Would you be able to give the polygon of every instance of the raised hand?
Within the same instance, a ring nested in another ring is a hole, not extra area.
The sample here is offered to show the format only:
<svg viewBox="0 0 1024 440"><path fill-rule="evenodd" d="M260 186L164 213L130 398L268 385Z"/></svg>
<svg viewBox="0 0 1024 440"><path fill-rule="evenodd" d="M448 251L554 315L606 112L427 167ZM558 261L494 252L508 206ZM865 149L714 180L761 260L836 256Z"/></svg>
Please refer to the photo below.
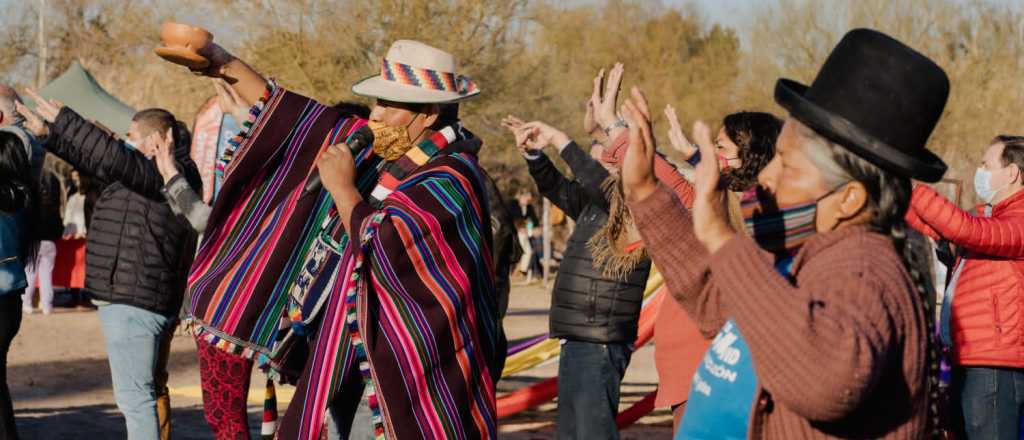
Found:
<svg viewBox="0 0 1024 440"><path fill-rule="evenodd" d="M594 80L591 101L594 107L594 117L597 123L601 128L606 129L619 119L615 111L618 96L624 71L624 67L622 63L616 63L608 74L607 81L604 77L605 73L603 68Z"/></svg>
<svg viewBox="0 0 1024 440"><path fill-rule="evenodd" d="M35 136L38 138L44 138L48 136L49 130L45 122L42 117L20 102L15 101L16 111L21 114L25 120L25 128Z"/></svg>
<svg viewBox="0 0 1024 440"><path fill-rule="evenodd" d="M519 131L526 133L526 146L528 150L538 151L547 146L561 147L569 143L571 139L563 132L541 121L533 121L524 124L520 127Z"/></svg>
<svg viewBox="0 0 1024 440"><path fill-rule="evenodd" d="M224 67L229 63L235 59L228 51L216 43L211 42L196 52L211 62L207 68L199 70L192 70L193 73L216 78L222 78L225 76Z"/></svg>
<svg viewBox="0 0 1024 440"><path fill-rule="evenodd" d="M172 129L168 129L164 136L162 137L155 133L150 135L146 141L150 143L154 155L153 159L165 183L169 182L173 177L179 173L176 163L173 156L173 149L172 144L173 138Z"/></svg>
<svg viewBox="0 0 1024 440"><path fill-rule="evenodd" d="M527 131L521 130L522 127L525 123L520 119L511 115L509 115L501 120L501 125L508 130L514 135L516 147L519 149L520 153L526 153L526 141L529 134Z"/></svg>
<svg viewBox="0 0 1024 440"><path fill-rule="evenodd" d="M27 88L26 92L36 103L36 112L46 121L50 123L54 123L64 105L58 101L54 100L48 100L39 95L33 88Z"/></svg>
<svg viewBox="0 0 1024 440"><path fill-rule="evenodd" d="M249 116L248 112L251 106L251 104L244 101L235 89L228 84L225 80L218 78L213 80L213 85L218 97L218 105L223 112L231 115L239 125L248 120Z"/></svg>
<svg viewBox="0 0 1024 440"><path fill-rule="evenodd" d="M713 153L715 150L715 145L712 139L711 130L709 126L701 120L694 121L692 133L697 144L702 147L708 147ZM702 156L704 154L702 150Z"/></svg>
<svg viewBox="0 0 1024 440"><path fill-rule="evenodd" d="M595 103L592 99L587 101L586 106L586 111L583 124L584 129L590 138L604 145L607 145L607 136L601 126L597 123L594 115L595 113Z"/></svg>
<svg viewBox="0 0 1024 440"><path fill-rule="evenodd" d="M515 130L521 127L525 122L519 118L512 115L508 115L501 120L501 125L505 128L511 130Z"/></svg>
<svg viewBox="0 0 1024 440"><path fill-rule="evenodd" d="M685 159L690 159L699 149L688 140L682 130L675 110L672 105L667 105L664 111L666 118L669 122L668 137L673 148L681 153Z"/></svg>
<svg viewBox="0 0 1024 440"><path fill-rule="evenodd" d="M628 201L640 201L645 199L657 189L657 180L654 174L654 167L656 143L652 133L651 122L646 100L642 93L635 86L632 90L632 97L624 102L620 112L629 125L629 143L623 162L621 173L624 194Z"/></svg>
<svg viewBox="0 0 1024 440"><path fill-rule="evenodd" d="M714 160L701 160L696 167L694 180L695 198L692 211L695 235L708 249L712 254L736 234L728 220L728 209L726 204L725 189L720 187L720 171L718 162ZM694 135L697 140L701 156L705 158L716 157L715 147L711 140L711 132L708 126L701 121L696 121L694 125Z"/></svg>

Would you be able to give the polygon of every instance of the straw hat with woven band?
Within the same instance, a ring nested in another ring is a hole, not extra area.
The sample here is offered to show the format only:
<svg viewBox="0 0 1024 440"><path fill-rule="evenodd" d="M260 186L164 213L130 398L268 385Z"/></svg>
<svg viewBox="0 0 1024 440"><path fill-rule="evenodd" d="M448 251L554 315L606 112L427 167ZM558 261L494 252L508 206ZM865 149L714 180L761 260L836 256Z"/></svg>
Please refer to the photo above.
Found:
<svg viewBox="0 0 1024 440"><path fill-rule="evenodd" d="M420 104L441 104L458 102L478 95L480 91L469 78L457 74L455 59L453 55L428 45L413 40L398 40L392 44L386 56L382 61L380 74L366 78L353 85L352 90L357 95L401 103Z"/></svg>

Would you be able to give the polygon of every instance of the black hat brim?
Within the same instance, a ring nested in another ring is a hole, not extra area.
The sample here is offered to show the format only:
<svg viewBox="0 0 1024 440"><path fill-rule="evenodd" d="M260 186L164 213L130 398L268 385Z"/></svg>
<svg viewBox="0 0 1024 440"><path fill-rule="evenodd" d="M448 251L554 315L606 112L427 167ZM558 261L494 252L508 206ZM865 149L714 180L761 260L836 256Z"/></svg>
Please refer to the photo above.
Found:
<svg viewBox="0 0 1024 440"><path fill-rule="evenodd" d="M888 171L906 177L930 183L939 182L947 170L947 165L937 155L923 148L915 152L915 156L909 155L865 132L849 121L842 117L829 112L806 99L805 94L809 87L792 80L779 79L775 88L775 101L788 111L791 116L813 129L819 134L837 143L855 154Z"/></svg>

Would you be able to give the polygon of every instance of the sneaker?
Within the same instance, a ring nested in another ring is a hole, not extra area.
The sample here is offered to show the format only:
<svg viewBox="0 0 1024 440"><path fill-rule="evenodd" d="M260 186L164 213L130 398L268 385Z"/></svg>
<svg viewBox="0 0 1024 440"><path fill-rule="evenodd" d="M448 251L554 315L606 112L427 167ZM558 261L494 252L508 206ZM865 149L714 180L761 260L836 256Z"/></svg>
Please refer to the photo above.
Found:
<svg viewBox="0 0 1024 440"><path fill-rule="evenodd" d="M23 312L24 314L28 314L30 315L34 313L34 309L25 307L23 307Z"/></svg>

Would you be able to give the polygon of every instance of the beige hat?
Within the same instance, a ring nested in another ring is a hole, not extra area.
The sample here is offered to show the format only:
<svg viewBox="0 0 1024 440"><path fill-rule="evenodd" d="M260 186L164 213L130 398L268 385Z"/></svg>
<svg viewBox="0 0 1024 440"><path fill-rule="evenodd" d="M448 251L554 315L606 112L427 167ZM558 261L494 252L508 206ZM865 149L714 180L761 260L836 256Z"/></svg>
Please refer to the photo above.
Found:
<svg viewBox="0 0 1024 440"><path fill-rule="evenodd" d="M413 40L399 40L393 43L381 64L381 73L361 80L352 86L353 93L361 96L377 98L402 103L453 103L473 97L481 92L470 78L456 74L456 62L453 55L428 45Z"/></svg>

